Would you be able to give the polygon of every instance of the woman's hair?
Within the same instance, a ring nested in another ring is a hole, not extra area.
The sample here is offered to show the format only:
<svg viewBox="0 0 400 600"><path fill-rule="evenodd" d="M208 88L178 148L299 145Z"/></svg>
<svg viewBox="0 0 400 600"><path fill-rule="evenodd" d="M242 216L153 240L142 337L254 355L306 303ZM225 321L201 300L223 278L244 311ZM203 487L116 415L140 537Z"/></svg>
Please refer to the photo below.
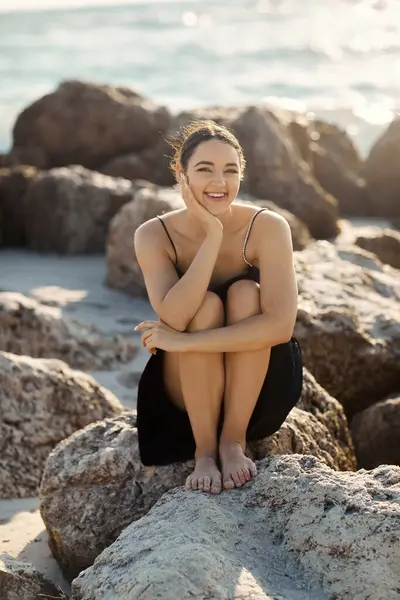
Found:
<svg viewBox="0 0 400 600"><path fill-rule="evenodd" d="M239 162L242 175L246 164L242 147L233 133L227 128L211 120L194 120L185 126L181 127L176 137L169 141L169 143L175 151L170 163L170 168L175 176L178 165L181 165L185 172L190 158L199 144L203 142L215 139L228 144L237 150L239 157Z"/></svg>

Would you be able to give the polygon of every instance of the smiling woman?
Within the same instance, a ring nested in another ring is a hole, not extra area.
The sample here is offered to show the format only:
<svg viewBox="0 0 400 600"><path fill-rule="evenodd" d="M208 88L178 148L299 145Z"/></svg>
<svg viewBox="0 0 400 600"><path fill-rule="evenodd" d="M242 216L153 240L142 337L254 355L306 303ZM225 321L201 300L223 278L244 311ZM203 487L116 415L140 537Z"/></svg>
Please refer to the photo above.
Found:
<svg viewBox="0 0 400 600"><path fill-rule="evenodd" d="M138 391L138 433L141 458L145 465L166 464L196 457L195 471L186 481L187 489L216 493L243 485L256 475L256 466L245 454L246 442L269 436L278 430L300 397L302 382L302 364L300 348L293 334L297 308L297 293L290 228L282 217L268 210L235 202L245 167L245 159L240 145L233 133L211 121L198 121L183 129L179 140L174 143L175 153L171 166L179 184L186 207L148 221L138 228L135 235L135 252L143 273L150 301L160 320L140 323L135 329L142 332L142 343L152 355L140 379Z"/></svg>

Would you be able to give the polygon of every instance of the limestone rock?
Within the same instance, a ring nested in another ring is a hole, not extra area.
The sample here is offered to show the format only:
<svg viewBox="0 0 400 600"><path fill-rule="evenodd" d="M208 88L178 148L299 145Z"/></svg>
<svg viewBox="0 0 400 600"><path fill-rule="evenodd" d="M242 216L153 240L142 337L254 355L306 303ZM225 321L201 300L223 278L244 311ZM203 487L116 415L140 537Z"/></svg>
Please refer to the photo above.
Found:
<svg viewBox="0 0 400 600"><path fill-rule="evenodd" d="M167 108L158 107L132 89L72 80L61 83L55 91L42 97L26 108L18 117L13 129L13 145L10 158L22 164L31 164L39 168L44 169L72 164L79 164L91 169L96 169L113 157L132 151L141 150L152 146L158 142L160 135L168 130L171 118Z"/></svg>
<svg viewBox="0 0 400 600"><path fill-rule="evenodd" d="M379 233L371 230L370 234L365 234L358 236L355 243L360 247L375 254L379 259L383 263L390 265L395 268L400 269L400 233L392 229L387 229L385 230L380 230Z"/></svg>
<svg viewBox="0 0 400 600"><path fill-rule="evenodd" d="M25 355L37 358L56 358L66 361L70 367L90 371L109 369L120 363L129 361L135 354L137 349L133 342L121 336L107 337L103 336L93 327L82 324L70 319L63 318L60 308L42 305L35 300L18 293L6 292L0 292L0 349L11 353Z"/></svg>
<svg viewBox="0 0 400 600"><path fill-rule="evenodd" d="M177 118L178 124L183 125L196 118L208 118L228 127L236 134L243 148L247 163L247 167L242 185L243 191L257 198L267 198L280 207L290 211L307 225L312 236L316 238L331 238L336 236L338 232L337 218L338 214L336 199L323 189L315 179L310 168L303 159L285 124L278 119L271 109L263 107L221 108L213 107L182 113Z"/></svg>
<svg viewBox="0 0 400 600"><path fill-rule="evenodd" d="M400 204L399 200L400 190L400 173L397 159L400 146L400 118L397 117L389 126L379 139L375 142L365 163L364 169L369 200L373 209L373 214L377 216L388 217L400 217Z"/></svg>
<svg viewBox="0 0 400 600"><path fill-rule="evenodd" d="M36 180L29 188L25 197L25 227L28 247L34 250L56 252L64 254L90 253L103 252L110 221L123 205L132 200L133 196L132 182L122 179L114 179L105 175L87 170L80 166L70 166L40 173Z"/></svg>
<svg viewBox="0 0 400 600"><path fill-rule="evenodd" d="M212 496L176 489L163 496L148 515L126 528L114 544L100 555L93 566L80 574L72 583L72 600L132 600L160 598L164 600L180 600L212 598L216 600L268 600L272 598L289 598L295 600L347 600L351 598L373 598L377 600L395 600L399 594L400 562L399 528L400 516L400 468L381 466L373 471L335 472L314 457L293 455L270 457L259 463L259 474L251 483L241 489Z"/></svg>
<svg viewBox="0 0 400 600"><path fill-rule="evenodd" d="M48 599L57 600L67 600L67 596L63 592L58 586L51 582L41 573L29 563L25 563L5 554L0 554L0 596L1 600L44 600Z"/></svg>
<svg viewBox="0 0 400 600"><path fill-rule="evenodd" d="M82 372L71 370L66 363L55 359L39 359L0 352L0 497L4 498L36 496L46 459L56 444L78 430L93 422L122 413L123 409L116 397L110 392L97 384L92 377Z"/></svg>
<svg viewBox="0 0 400 600"><path fill-rule="evenodd" d="M57 446L48 459L41 485L41 514L49 534L49 541L52 551L68 579L76 577L81 570L91 565L96 557L115 540L122 530L134 520L141 518L165 492L174 487L182 485L193 469L193 461L157 467L143 467L139 456L135 415L126 414L120 417L93 424L78 432ZM347 428L347 422L342 409L338 402L328 396L309 374L305 374L305 383L299 409L293 409L282 428L270 439L248 445L248 454L255 459L260 459L271 453L289 453L298 452L317 455L320 460L338 469L351 469L355 467L354 452Z"/></svg>
<svg viewBox="0 0 400 600"><path fill-rule="evenodd" d="M391 464L400 465L400 394L396 394L391 397L379 402L360 412L355 415L351 423L351 431L355 447L359 465L367 469L372 469L381 464Z"/></svg>
<svg viewBox="0 0 400 600"><path fill-rule="evenodd" d="M29 186L36 178L38 174L36 168L27 166L20 166L18 167L6 168L0 169L0 245L5 246L25 246L26 242L26 235L24 213L24 196Z"/></svg>
<svg viewBox="0 0 400 600"><path fill-rule="evenodd" d="M317 380L331 395L342 403L349 419L356 412L365 408L400 388L400 324L399 320L400 282L397 271L379 262L375 256L355 246L335 246L324 240L310 245L303 251L295 254L295 260L299 293L298 313L295 331L303 352L304 364Z"/></svg>
<svg viewBox="0 0 400 600"><path fill-rule="evenodd" d="M135 255L133 243L135 231L141 224L150 219L167 212L184 207L184 202L176 189L165 189L149 186L136 193L133 201L128 204L115 216L110 225L107 246L107 272L106 283L112 287L133 295L145 295L146 291L143 278Z"/></svg>

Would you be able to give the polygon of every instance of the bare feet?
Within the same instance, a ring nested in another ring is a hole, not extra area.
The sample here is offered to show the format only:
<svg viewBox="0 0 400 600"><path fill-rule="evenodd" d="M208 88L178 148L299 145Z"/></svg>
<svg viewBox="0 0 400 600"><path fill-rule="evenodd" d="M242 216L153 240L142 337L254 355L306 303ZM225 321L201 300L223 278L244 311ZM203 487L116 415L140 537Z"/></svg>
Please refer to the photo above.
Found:
<svg viewBox="0 0 400 600"><path fill-rule="evenodd" d="M194 472L186 479L185 489L188 490L210 492L214 494L219 494L222 489L222 478L214 457L208 454L204 454L196 457L196 463Z"/></svg>
<svg viewBox="0 0 400 600"><path fill-rule="evenodd" d="M224 489L232 489L236 487L240 487L257 474L257 469L253 461L245 456L241 444L234 441L220 441L219 452L223 477L223 485Z"/></svg>

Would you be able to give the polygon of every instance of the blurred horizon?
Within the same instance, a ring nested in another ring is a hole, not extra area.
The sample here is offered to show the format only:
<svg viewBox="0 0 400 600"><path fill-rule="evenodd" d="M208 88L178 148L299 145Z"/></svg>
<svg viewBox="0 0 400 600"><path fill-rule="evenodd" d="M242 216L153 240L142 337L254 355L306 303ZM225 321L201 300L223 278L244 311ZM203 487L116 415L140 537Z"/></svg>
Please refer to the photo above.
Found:
<svg viewBox="0 0 400 600"><path fill-rule="evenodd" d="M400 70L400 3L388 0L305 0L301 3L294 0L0 0L0 78L3 84L0 89L0 151L7 150L11 143L11 129L19 113L35 100L55 89L62 80L80 79L113 85L129 86L158 104L165 105L173 112L209 105L232 106L267 103L315 114L346 129L362 153L366 154L373 143L400 108L400 81L393 75Z"/></svg>

